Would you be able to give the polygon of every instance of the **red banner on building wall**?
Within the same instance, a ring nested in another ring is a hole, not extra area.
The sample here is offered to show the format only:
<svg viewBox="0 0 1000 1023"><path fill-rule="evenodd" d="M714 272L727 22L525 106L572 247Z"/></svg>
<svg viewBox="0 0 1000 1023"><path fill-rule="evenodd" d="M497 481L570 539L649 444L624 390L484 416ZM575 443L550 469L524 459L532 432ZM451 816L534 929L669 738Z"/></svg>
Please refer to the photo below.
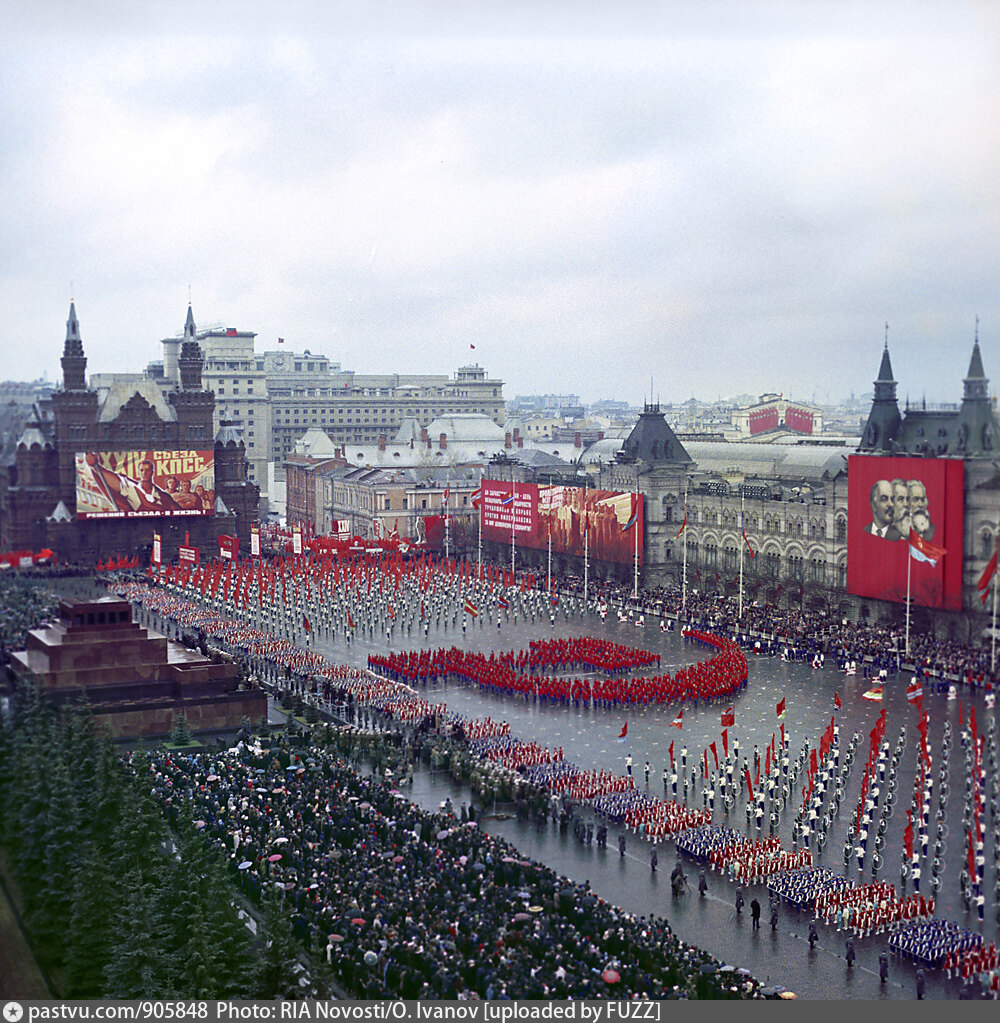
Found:
<svg viewBox="0 0 1000 1023"><path fill-rule="evenodd" d="M586 551L590 559L631 564L638 554L639 563L643 564L643 495L584 488L506 482L483 479L480 510L483 538L509 544L513 533L515 546L546 550L551 536L553 554L567 554L582 558Z"/></svg>
<svg viewBox="0 0 1000 1023"><path fill-rule="evenodd" d="M849 458L847 590L858 596L905 602L909 564L911 598L917 605L961 611L964 519L964 463L960 460L855 455ZM911 555L910 531L911 527L920 539L946 552L934 561Z"/></svg>

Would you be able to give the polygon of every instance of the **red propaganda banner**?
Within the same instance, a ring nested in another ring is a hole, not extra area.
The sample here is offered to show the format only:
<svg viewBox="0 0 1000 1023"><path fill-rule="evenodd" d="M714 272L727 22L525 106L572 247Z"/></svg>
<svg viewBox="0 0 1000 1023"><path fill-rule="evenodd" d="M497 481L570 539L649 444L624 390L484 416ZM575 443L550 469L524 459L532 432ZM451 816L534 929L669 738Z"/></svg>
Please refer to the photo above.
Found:
<svg viewBox="0 0 1000 1023"><path fill-rule="evenodd" d="M565 554L583 558L585 553L593 560L631 564L638 553L640 565L643 560L644 505L642 495L585 488L504 482L483 479L481 485L482 497L480 511L483 537L492 541L509 543L513 532L515 545L547 551L550 537L554 554Z"/></svg>
<svg viewBox="0 0 1000 1023"><path fill-rule="evenodd" d="M909 563L911 597L916 605L961 611L964 514L964 463L960 460L856 455L849 457L847 591L859 596L903 602L907 595L907 571ZM911 544L911 530L917 540Z"/></svg>
<svg viewBox="0 0 1000 1023"><path fill-rule="evenodd" d="M239 548L239 540L237 536L218 535L218 549L220 558L232 560L238 558Z"/></svg>
<svg viewBox="0 0 1000 1023"><path fill-rule="evenodd" d="M214 515L215 501L214 452L190 450L170 451L133 450L129 451L76 452L75 457L76 485L76 513L78 518L117 517Z"/></svg>
<svg viewBox="0 0 1000 1023"><path fill-rule="evenodd" d="M198 564L200 560L200 551L198 547L184 546L183 545L178 548L178 562L186 564Z"/></svg>

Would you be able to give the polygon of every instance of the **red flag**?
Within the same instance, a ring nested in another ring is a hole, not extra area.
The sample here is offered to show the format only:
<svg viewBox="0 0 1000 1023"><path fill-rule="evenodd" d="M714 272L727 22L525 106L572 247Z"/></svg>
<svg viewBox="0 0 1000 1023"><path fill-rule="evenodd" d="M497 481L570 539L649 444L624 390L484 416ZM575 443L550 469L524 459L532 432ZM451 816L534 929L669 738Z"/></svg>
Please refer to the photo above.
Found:
<svg viewBox="0 0 1000 1023"><path fill-rule="evenodd" d="M715 765L716 771L720 770L719 769L719 759L718 759L716 742L714 741L710 743L710 748L713 754Z"/></svg>
<svg viewBox="0 0 1000 1023"><path fill-rule="evenodd" d="M311 625L307 617L304 614L302 624L304 630L311 633L312 629L311 630Z"/></svg>
<svg viewBox="0 0 1000 1023"><path fill-rule="evenodd" d="M785 698L781 698L783 699L776 705L776 713L779 720L783 720L785 713Z"/></svg>
<svg viewBox="0 0 1000 1023"><path fill-rule="evenodd" d="M669 723L673 727L682 728L682 723L683 707L674 720Z"/></svg>
<svg viewBox="0 0 1000 1023"><path fill-rule="evenodd" d="M771 747L770 745L766 748L765 759L765 775L770 775L771 771Z"/></svg>
<svg viewBox="0 0 1000 1023"><path fill-rule="evenodd" d="M968 834L968 867L971 884L978 884L978 879L972 831L970 827Z"/></svg>
<svg viewBox="0 0 1000 1023"><path fill-rule="evenodd" d="M356 626L353 620L349 610L347 612L347 624L350 629L354 629Z"/></svg>
<svg viewBox="0 0 1000 1023"><path fill-rule="evenodd" d="M733 727L735 723L734 710L732 707L722 712L721 719L721 726L724 728L729 727Z"/></svg>
<svg viewBox="0 0 1000 1023"><path fill-rule="evenodd" d="M991 558L977 582L977 589L982 603L985 605L988 598L990 585L997 570L998 562L998 552L996 544ZM998 542L1000 542L1000 534L998 534Z"/></svg>
<svg viewBox="0 0 1000 1023"><path fill-rule="evenodd" d="M703 767L704 777L705 775L707 778L708 772L707 749L703 749Z"/></svg>
<svg viewBox="0 0 1000 1023"><path fill-rule="evenodd" d="M724 754L727 758L729 754L728 737L728 732L725 728L721 734L722 740L723 742Z"/></svg>
<svg viewBox="0 0 1000 1023"><path fill-rule="evenodd" d="M945 549L937 546L922 538L911 525L909 536L909 546L910 554L913 559L927 563L933 566L947 553Z"/></svg>
<svg viewBox="0 0 1000 1023"><path fill-rule="evenodd" d="M672 766L674 762L674 745L673 740L668 748L668 752L670 759Z"/></svg>
<svg viewBox="0 0 1000 1023"><path fill-rule="evenodd" d="M915 679L908 685L906 692L908 701L915 704L922 699L922 683Z"/></svg>
<svg viewBox="0 0 1000 1023"><path fill-rule="evenodd" d="M753 801L754 797L754 793L753 786L748 768L744 769L746 783L748 790L748 801Z"/></svg>
<svg viewBox="0 0 1000 1023"><path fill-rule="evenodd" d="M842 703L838 693L835 692L834 699L835 708L839 710L842 706Z"/></svg>
<svg viewBox="0 0 1000 1023"><path fill-rule="evenodd" d="M619 741L626 739L628 729L627 722L625 722L618 736Z"/></svg>

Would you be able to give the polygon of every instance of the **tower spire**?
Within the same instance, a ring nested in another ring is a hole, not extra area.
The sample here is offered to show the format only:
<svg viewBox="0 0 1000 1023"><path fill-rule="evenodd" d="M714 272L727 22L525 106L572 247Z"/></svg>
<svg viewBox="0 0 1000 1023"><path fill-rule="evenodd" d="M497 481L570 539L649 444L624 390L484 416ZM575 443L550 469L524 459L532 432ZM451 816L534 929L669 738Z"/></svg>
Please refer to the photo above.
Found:
<svg viewBox="0 0 1000 1023"><path fill-rule="evenodd" d="M83 347L74 303L72 299L66 324L66 335L61 363L63 370L63 385L65 390L86 390L86 384L85 376L87 361Z"/></svg>

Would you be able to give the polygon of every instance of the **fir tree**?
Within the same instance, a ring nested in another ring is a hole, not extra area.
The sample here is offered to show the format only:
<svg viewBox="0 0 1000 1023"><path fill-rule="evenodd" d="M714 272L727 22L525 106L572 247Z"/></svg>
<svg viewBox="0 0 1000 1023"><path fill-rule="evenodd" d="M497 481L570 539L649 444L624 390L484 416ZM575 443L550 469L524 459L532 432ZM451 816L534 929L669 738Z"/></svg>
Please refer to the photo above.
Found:
<svg viewBox="0 0 1000 1023"><path fill-rule="evenodd" d="M191 744L193 739L185 714L180 711L175 717L174 724L170 736L170 744L177 746L185 746Z"/></svg>

